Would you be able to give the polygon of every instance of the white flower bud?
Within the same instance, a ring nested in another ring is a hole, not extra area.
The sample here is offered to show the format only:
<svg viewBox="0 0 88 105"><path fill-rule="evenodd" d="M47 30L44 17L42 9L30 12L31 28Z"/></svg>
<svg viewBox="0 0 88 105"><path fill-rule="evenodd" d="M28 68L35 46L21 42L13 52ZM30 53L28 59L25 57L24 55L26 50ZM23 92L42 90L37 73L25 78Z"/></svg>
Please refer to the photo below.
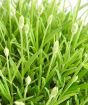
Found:
<svg viewBox="0 0 88 105"><path fill-rule="evenodd" d="M36 5L36 9L38 9L42 4L42 0L38 0Z"/></svg>
<svg viewBox="0 0 88 105"><path fill-rule="evenodd" d="M16 4L15 4L14 0L11 0L10 2L10 6L14 7L15 8L16 8Z"/></svg>
<svg viewBox="0 0 88 105"><path fill-rule="evenodd" d="M11 17L15 16L16 12L16 9L13 7L9 8L11 9L10 14Z"/></svg>
<svg viewBox="0 0 88 105"><path fill-rule="evenodd" d="M48 0L49 5L52 1L53 0Z"/></svg>
<svg viewBox="0 0 88 105"><path fill-rule="evenodd" d="M31 79L29 75L25 80L27 86L28 85L31 83Z"/></svg>
<svg viewBox="0 0 88 105"><path fill-rule="evenodd" d="M4 53L7 58L9 55L9 49L6 47L5 46Z"/></svg>
<svg viewBox="0 0 88 105"><path fill-rule="evenodd" d="M32 4L31 0L28 5L29 10L30 9L32 5Z"/></svg>
<svg viewBox="0 0 88 105"><path fill-rule="evenodd" d="M43 12L44 10L44 8L43 4L42 4L39 9L38 11L40 16Z"/></svg>
<svg viewBox="0 0 88 105"><path fill-rule="evenodd" d="M24 25L24 30L27 35L29 31L29 25L27 24Z"/></svg>
<svg viewBox="0 0 88 105"><path fill-rule="evenodd" d="M56 4L58 4L60 1L61 0L56 0Z"/></svg>
<svg viewBox="0 0 88 105"><path fill-rule="evenodd" d="M11 0L10 3L10 15L11 17L15 16L16 12L16 4L14 0Z"/></svg>
<svg viewBox="0 0 88 105"><path fill-rule="evenodd" d="M54 87L51 92L50 97L52 98L56 97L56 96L58 93L58 87Z"/></svg>
<svg viewBox="0 0 88 105"><path fill-rule="evenodd" d="M78 78L78 76L74 76L73 78L73 82L76 82Z"/></svg>
<svg viewBox="0 0 88 105"><path fill-rule="evenodd" d="M25 105L25 103L18 101L13 102L16 104L14 105Z"/></svg>
<svg viewBox="0 0 88 105"><path fill-rule="evenodd" d="M21 31L24 26L24 17L22 16L20 16L19 21L19 29L21 29Z"/></svg>
<svg viewBox="0 0 88 105"><path fill-rule="evenodd" d="M53 54L57 54L59 49L59 44L58 40L54 43L53 50Z"/></svg>
<svg viewBox="0 0 88 105"><path fill-rule="evenodd" d="M48 18L47 24L51 24L53 19L53 15L51 14Z"/></svg>
<svg viewBox="0 0 88 105"><path fill-rule="evenodd" d="M43 3L42 0L38 0L36 6L37 11L38 10L39 15L41 15L43 13L44 9Z"/></svg>
<svg viewBox="0 0 88 105"><path fill-rule="evenodd" d="M14 0L14 4L15 2L17 4L19 0Z"/></svg>
<svg viewBox="0 0 88 105"><path fill-rule="evenodd" d="M74 23L72 27L72 30L71 30L73 34L76 34L78 30L78 24L76 23Z"/></svg>
<svg viewBox="0 0 88 105"><path fill-rule="evenodd" d="M65 1L64 8L67 14L71 9L69 1Z"/></svg>
<svg viewBox="0 0 88 105"><path fill-rule="evenodd" d="M2 1L0 1L0 9L2 6Z"/></svg>

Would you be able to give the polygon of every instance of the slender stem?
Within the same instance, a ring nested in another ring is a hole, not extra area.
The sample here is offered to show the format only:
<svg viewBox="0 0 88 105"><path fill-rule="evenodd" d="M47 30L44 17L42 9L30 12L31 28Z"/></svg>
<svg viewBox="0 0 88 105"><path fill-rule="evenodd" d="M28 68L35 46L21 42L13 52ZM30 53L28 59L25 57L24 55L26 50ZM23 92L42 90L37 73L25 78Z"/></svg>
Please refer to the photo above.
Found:
<svg viewBox="0 0 88 105"><path fill-rule="evenodd" d="M37 19L36 30L36 49L38 49L38 35L39 23L39 15Z"/></svg>
<svg viewBox="0 0 88 105"><path fill-rule="evenodd" d="M47 102L46 105L50 105L50 103L52 99L52 97L50 97Z"/></svg>
<svg viewBox="0 0 88 105"><path fill-rule="evenodd" d="M28 38L28 34L26 32L26 46L28 58L29 60L29 43Z"/></svg>
<svg viewBox="0 0 88 105"><path fill-rule="evenodd" d="M74 37L74 34L72 33L70 41L70 46L72 42Z"/></svg>
<svg viewBox="0 0 88 105"><path fill-rule="evenodd" d="M6 57L7 61L7 67L8 71L9 81L11 82L10 86L11 90L11 98L12 96L10 104L12 105L13 101L13 88L12 84L11 75L9 67L9 61L8 56Z"/></svg>
<svg viewBox="0 0 88 105"><path fill-rule="evenodd" d="M19 3L20 10L20 14L22 14L22 12L23 0L20 0Z"/></svg>
<svg viewBox="0 0 88 105"><path fill-rule="evenodd" d="M26 85L24 92L24 100L26 97L27 92L28 88L28 85Z"/></svg>
<svg viewBox="0 0 88 105"><path fill-rule="evenodd" d="M41 48L43 48L44 43L47 32L48 28L49 28L49 24L48 24L45 30L44 34L41 45Z"/></svg>
<svg viewBox="0 0 88 105"><path fill-rule="evenodd" d="M8 56L6 57L7 61L7 66L9 79L11 82L11 76L9 68L9 63Z"/></svg>
<svg viewBox="0 0 88 105"><path fill-rule="evenodd" d="M39 75L38 82L38 86L39 92L37 93L40 93L41 86L41 82L42 72L42 64L40 64L39 71Z"/></svg>
<svg viewBox="0 0 88 105"><path fill-rule="evenodd" d="M23 59L23 37L22 30L20 30L20 34L21 40L21 56Z"/></svg>
<svg viewBox="0 0 88 105"><path fill-rule="evenodd" d="M51 59L49 67L47 73L46 78L46 82L47 80L49 75L52 65L53 64L56 57L54 54L53 54Z"/></svg>
<svg viewBox="0 0 88 105"><path fill-rule="evenodd" d="M22 73L22 78L23 76L23 57L24 59L23 50L23 38L22 29L20 29L20 33L21 43L21 57L22 61L21 65Z"/></svg>

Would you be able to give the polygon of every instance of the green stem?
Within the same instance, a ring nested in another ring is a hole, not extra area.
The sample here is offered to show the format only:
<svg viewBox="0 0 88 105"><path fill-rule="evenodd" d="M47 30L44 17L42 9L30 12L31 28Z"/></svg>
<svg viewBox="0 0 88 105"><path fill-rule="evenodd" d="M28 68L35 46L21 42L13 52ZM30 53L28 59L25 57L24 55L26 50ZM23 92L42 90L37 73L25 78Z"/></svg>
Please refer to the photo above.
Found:
<svg viewBox="0 0 88 105"><path fill-rule="evenodd" d="M41 47L39 48L43 48L44 43L47 32L48 28L49 28L49 24L48 24L45 30L44 35L42 40Z"/></svg>
<svg viewBox="0 0 88 105"><path fill-rule="evenodd" d="M41 63L39 68L39 72L38 85L38 93L40 93L41 87L41 83L42 71L42 65Z"/></svg>
<svg viewBox="0 0 88 105"><path fill-rule="evenodd" d="M29 43L27 42L29 42L28 38L28 34L26 32L26 46L28 58L29 60Z"/></svg>
<svg viewBox="0 0 88 105"><path fill-rule="evenodd" d="M26 97L27 92L28 88L28 85L26 85L24 92L24 100Z"/></svg>
<svg viewBox="0 0 88 105"><path fill-rule="evenodd" d="M21 43L21 57L22 61L21 65L22 73L22 78L23 76L23 57L24 59L23 50L23 38L22 29L20 29L20 33Z"/></svg>
<svg viewBox="0 0 88 105"><path fill-rule="evenodd" d="M12 84L11 75L9 67L9 61L8 56L6 57L7 61L7 67L8 71L9 81L11 82L10 86L11 90L11 98L12 96L10 104L12 105L13 101L13 88Z"/></svg>
<svg viewBox="0 0 88 105"><path fill-rule="evenodd" d="M53 64L56 57L54 54L53 54L51 59L49 67L47 73L46 77L46 81L47 81L50 71L52 67L52 63Z"/></svg>
<svg viewBox="0 0 88 105"><path fill-rule="evenodd" d="M36 30L36 49L38 49L38 35L39 23L39 15L37 19Z"/></svg>
<svg viewBox="0 0 88 105"><path fill-rule="evenodd" d="M6 57L7 61L7 66L9 79L11 82L11 76L9 68L9 62L8 57Z"/></svg>
<svg viewBox="0 0 88 105"><path fill-rule="evenodd" d="M10 4L11 0L8 0L8 7L9 19L9 31L11 36L11 29L12 31L11 26L11 13L10 15L11 11Z"/></svg>
<svg viewBox="0 0 88 105"><path fill-rule="evenodd" d="M50 97L47 102L46 105L50 105L50 103L52 99L51 97Z"/></svg>

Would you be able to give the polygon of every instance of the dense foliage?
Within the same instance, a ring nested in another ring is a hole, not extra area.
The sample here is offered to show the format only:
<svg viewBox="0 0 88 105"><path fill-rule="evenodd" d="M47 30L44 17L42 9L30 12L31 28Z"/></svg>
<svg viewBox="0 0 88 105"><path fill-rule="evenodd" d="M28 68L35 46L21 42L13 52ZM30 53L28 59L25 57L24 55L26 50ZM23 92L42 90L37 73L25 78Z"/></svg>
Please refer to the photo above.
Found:
<svg viewBox="0 0 88 105"><path fill-rule="evenodd" d="M14 1L6 0L0 8L0 101L2 105L14 105L12 104L21 105L88 105L88 26L84 25L85 17L84 21L77 17L79 11L87 6L87 5L80 7L81 0L79 0L76 6L73 11L66 12L65 8L59 9L61 1L57 2L54 0L50 3L47 2L47 0L43 0L43 4L39 5L36 0L19 0L18 2Z"/></svg>

